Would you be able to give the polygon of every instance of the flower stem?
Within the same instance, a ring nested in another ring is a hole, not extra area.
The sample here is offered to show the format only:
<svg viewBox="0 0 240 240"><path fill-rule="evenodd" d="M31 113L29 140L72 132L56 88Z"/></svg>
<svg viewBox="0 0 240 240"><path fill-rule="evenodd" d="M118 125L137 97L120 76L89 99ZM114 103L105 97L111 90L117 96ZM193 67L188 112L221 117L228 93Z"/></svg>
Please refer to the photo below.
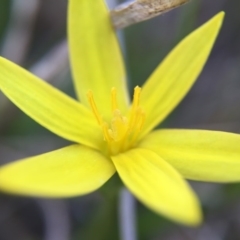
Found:
<svg viewBox="0 0 240 240"><path fill-rule="evenodd" d="M123 240L137 240L136 223L136 201L129 191L125 188L122 188L119 193L119 225L120 239Z"/></svg>

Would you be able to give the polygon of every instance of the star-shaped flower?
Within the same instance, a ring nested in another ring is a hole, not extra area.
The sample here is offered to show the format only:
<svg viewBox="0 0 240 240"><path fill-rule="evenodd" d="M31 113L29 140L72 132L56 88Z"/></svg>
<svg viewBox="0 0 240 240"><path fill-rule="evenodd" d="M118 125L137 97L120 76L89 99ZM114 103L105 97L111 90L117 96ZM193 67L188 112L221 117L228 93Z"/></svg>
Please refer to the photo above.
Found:
<svg viewBox="0 0 240 240"><path fill-rule="evenodd" d="M7 192L26 195L54 197L67 197L86 194L98 189L117 171L123 182L140 201L156 212L182 223L192 225L198 224L201 220L201 212L197 198L184 178L203 181L231 182L240 180L240 136L236 134L212 131L190 130L152 130L171 112L187 93L200 73L207 59L219 30L224 14L220 13L187 37L170 53L150 77L142 88L136 87L134 91L133 102L129 103L126 87L125 74L121 56L115 33L110 23L109 14L103 0L70 0L68 26L71 63L76 91L81 103L71 98L25 70L5 59L0 58L0 88L7 97L34 120L56 134L75 143L67 147L48 153L11 163L0 168L0 189Z"/></svg>

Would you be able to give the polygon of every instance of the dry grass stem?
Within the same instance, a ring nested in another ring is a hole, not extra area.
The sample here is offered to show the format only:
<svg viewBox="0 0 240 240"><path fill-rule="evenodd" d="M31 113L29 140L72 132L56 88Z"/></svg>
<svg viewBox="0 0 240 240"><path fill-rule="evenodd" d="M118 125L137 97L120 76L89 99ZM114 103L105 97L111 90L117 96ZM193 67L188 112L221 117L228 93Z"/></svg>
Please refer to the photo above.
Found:
<svg viewBox="0 0 240 240"><path fill-rule="evenodd" d="M162 14L182 5L190 1L191 0L134 0L121 4L112 10L111 11L111 15L113 24L116 29L119 29L124 28L128 26L154 17L158 15Z"/></svg>

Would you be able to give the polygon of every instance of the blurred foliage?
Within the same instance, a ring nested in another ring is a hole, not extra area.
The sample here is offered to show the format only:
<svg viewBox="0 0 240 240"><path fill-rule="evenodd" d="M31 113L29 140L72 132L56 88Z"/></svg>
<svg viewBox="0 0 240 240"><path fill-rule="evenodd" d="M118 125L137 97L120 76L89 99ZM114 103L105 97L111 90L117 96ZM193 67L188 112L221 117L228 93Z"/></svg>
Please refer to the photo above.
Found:
<svg viewBox="0 0 240 240"><path fill-rule="evenodd" d="M1 18L0 25L0 42L1 44L1 40L4 34L4 30L6 29L7 21L8 23L8 18L10 10L10 3L12 3L8 0L1 0L0 3L0 14Z"/></svg>
<svg viewBox="0 0 240 240"><path fill-rule="evenodd" d="M226 19L210 58L205 68L194 87L183 101L162 125L166 127L210 129L221 130L240 133L240 112L239 108L240 96L240 0L229 1L225 0L214 1L202 0L192 0L189 4L157 18L135 25L123 30L125 41L125 57L131 92L135 85L142 85L147 78L168 52L186 35L221 10L226 11ZM119 239L118 216L118 197L116 189L121 188L117 175L100 190L87 196L61 200L46 200L12 196L0 193L0 240L13 240L17 239L30 240L65 240L69 239L98 240L111 240ZM137 204L138 234L140 240L184 240L188 239L201 240L211 240L215 239L228 240L240 239L240 184L222 184L192 183L193 187L199 196L203 205L205 220L203 225L194 229L187 228L171 222L147 209L139 203ZM16 108L1 94L0 99L0 151L1 155L0 164L55 149L67 145L66 141L59 138L40 126ZM41 0L39 6L25 58L21 65L30 67L37 63L40 59L66 35L66 0ZM0 0L0 52L4 47L4 42L10 18L11 0ZM73 88L68 71L67 65L60 78L51 79L51 83L73 96ZM28 0L22 2L28 5Z"/></svg>

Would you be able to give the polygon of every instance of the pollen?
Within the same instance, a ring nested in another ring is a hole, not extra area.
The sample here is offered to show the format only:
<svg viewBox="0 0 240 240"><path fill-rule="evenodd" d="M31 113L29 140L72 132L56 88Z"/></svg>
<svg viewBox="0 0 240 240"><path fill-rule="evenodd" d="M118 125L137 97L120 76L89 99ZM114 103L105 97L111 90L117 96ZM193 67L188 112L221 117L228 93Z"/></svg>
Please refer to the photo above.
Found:
<svg viewBox="0 0 240 240"><path fill-rule="evenodd" d="M103 135L103 139L107 144L108 154L113 155L123 152L130 148L134 146L138 140L139 134L141 131L145 118L145 114L140 105L140 98L141 88L137 86L134 88L134 92L132 105L127 116L124 116L118 106L117 99L117 93L116 88L112 88L111 93L111 106L112 118L109 122L105 121L99 112L96 105L93 94L91 90L88 91L87 95L90 106L95 117L99 125L102 130Z"/></svg>

